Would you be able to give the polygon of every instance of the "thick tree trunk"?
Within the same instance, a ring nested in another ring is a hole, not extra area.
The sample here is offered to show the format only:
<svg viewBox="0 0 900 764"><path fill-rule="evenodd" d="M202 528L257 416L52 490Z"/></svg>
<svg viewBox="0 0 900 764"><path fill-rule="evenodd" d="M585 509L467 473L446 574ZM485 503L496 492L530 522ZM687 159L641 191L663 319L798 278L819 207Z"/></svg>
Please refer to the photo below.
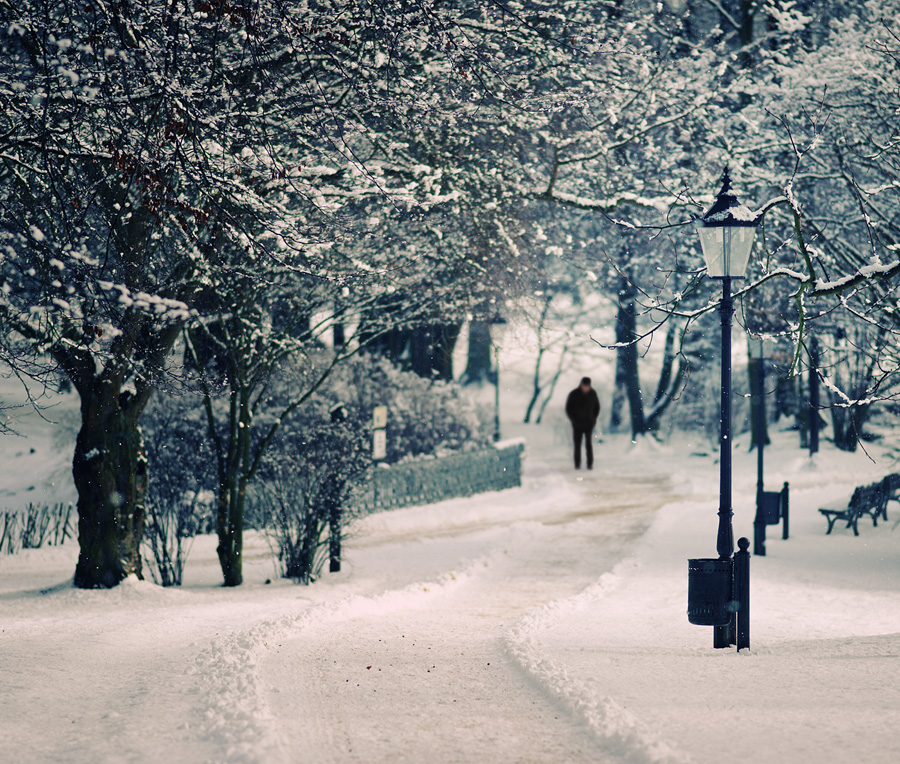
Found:
<svg viewBox="0 0 900 764"><path fill-rule="evenodd" d="M142 579L140 544L143 533L145 513L144 499L147 482L147 463L137 419L142 407L132 402L131 396L113 390L108 382L99 383L80 390L82 423L76 442L73 464L73 477L78 494L79 556L74 579L75 586L82 588L111 588L132 573Z"/></svg>
<svg viewBox="0 0 900 764"><path fill-rule="evenodd" d="M643 397L638 374L638 354L636 345L632 344L622 350L625 367L627 371L625 380L626 386L626 393L629 405L632 434L635 437L646 433L647 429L644 414Z"/></svg>
<svg viewBox="0 0 900 764"><path fill-rule="evenodd" d="M471 321L469 325L469 334L467 360L467 365L463 377L464 384L476 384L490 381L492 364L491 351L492 346L489 325L485 322Z"/></svg>

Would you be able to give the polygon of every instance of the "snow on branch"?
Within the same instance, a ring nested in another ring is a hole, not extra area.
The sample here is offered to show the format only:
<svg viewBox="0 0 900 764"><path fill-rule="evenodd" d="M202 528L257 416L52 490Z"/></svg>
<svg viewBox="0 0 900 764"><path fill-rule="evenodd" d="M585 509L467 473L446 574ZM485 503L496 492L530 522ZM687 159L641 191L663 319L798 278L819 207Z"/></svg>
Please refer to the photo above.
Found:
<svg viewBox="0 0 900 764"><path fill-rule="evenodd" d="M100 280L97 285L105 292L118 292L117 301L125 307L139 310L176 321L187 320L197 313L192 311L187 304L181 301L150 294L140 291L134 292L124 285Z"/></svg>
<svg viewBox="0 0 900 764"><path fill-rule="evenodd" d="M649 197L629 192L624 192L616 196L602 200L594 199L567 193L555 191L539 195L538 198L554 201L579 209L589 211L611 212L624 204L632 204L657 211L666 214L676 201L673 197L668 199Z"/></svg>
<svg viewBox="0 0 900 764"><path fill-rule="evenodd" d="M813 287L808 293L812 296L820 296L838 294L856 286L865 281L876 278L883 279L889 279L900 273L900 260L895 260L886 264L877 263L864 266L858 269L854 274L849 274L833 281L816 280Z"/></svg>

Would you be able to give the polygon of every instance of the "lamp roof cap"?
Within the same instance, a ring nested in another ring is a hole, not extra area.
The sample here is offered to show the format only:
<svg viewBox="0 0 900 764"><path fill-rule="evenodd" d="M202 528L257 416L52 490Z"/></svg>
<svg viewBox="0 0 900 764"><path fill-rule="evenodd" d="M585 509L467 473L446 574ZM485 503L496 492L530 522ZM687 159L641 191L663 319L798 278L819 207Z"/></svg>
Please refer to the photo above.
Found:
<svg viewBox="0 0 900 764"><path fill-rule="evenodd" d="M731 179L727 165L724 170L721 189L717 194L715 203L699 220L704 227L755 227L758 223L758 218L754 212L740 202L731 187Z"/></svg>

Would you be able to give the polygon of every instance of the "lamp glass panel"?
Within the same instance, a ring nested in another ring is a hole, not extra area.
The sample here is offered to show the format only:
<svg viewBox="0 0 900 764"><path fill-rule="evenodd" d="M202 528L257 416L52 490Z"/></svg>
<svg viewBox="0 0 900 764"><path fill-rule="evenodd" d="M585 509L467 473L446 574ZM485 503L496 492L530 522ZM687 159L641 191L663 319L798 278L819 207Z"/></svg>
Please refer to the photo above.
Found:
<svg viewBox="0 0 900 764"><path fill-rule="evenodd" d="M725 276L723 256L724 257L723 235L724 227L704 227L700 226L698 231L704 258L709 276L715 278L721 278Z"/></svg>
<svg viewBox="0 0 900 764"><path fill-rule="evenodd" d="M733 278L743 278L746 273L755 233L755 228L747 226L725 228L727 232L725 236L726 242L725 250L726 256L726 273Z"/></svg>
<svg viewBox="0 0 900 764"><path fill-rule="evenodd" d="M703 253L709 276L713 278L743 278L746 272L756 228L750 226L711 226L698 228Z"/></svg>

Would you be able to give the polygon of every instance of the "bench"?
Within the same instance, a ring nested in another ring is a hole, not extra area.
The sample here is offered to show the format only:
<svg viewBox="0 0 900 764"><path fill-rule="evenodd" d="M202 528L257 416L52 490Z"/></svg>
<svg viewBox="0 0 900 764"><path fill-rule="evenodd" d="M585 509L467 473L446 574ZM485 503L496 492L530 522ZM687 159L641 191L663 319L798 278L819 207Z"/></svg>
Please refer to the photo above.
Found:
<svg viewBox="0 0 900 764"><path fill-rule="evenodd" d="M846 528L852 528L855 536L859 535L857 524L859 519L863 515L869 515L872 519L873 525L877 527L878 517L882 516L887 521L886 506L889 497L885 480L873 484L857 487L854 491L846 508L842 509L820 508L819 512L826 518L828 525L826 535L831 533L835 523L839 520L846 521Z"/></svg>
<svg viewBox="0 0 900 764"><path fill-rule="evenodd" d="M883 483L885 494L885 508L889 501L895 501L900 502L900 473L895 473L889 475L884 478ZM887 520L886 509L882 516Z"/></svg>

